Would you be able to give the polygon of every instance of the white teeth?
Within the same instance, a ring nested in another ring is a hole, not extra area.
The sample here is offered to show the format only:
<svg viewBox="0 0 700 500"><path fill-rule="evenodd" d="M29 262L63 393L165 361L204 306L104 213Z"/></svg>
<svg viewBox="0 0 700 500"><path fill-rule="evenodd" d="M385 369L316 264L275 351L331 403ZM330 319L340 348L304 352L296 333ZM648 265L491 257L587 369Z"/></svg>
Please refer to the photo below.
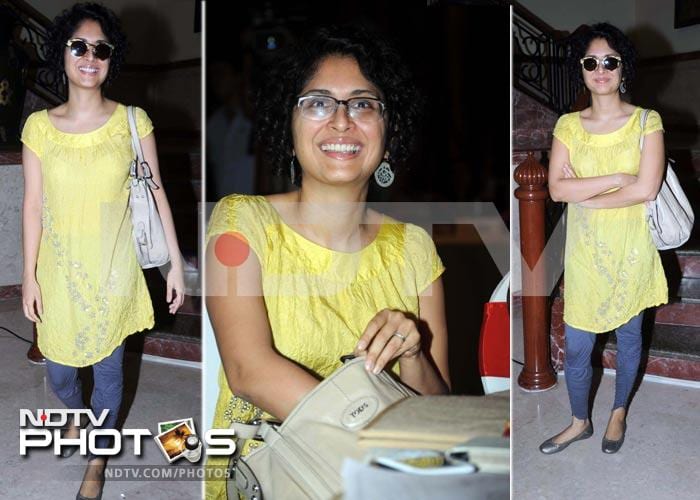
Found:
<svg viewBox="0 0 700 500"><path fill-rule="evenodd" d="M322 144L321 147L322 151L340 152L344 153L348 152L353 153L357 153L360 149L360 145L354 144Z"/></svg>
<svg viewBox="0 0 700 500"><path fill-rule="evenodd" d="M89 67L79 67L80 71L91 73L97 73L98 71L98 69L97 68Z"/></svg>

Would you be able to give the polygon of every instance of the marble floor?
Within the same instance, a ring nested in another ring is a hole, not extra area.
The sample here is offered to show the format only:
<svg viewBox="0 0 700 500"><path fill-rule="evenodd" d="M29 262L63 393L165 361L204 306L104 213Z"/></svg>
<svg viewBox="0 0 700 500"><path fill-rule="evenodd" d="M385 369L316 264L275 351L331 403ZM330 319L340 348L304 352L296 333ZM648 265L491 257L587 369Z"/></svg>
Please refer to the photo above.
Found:
<svg viewBox="0 0 700 500"><path fill-rule="evenodd" d="M0 498L74 499L82 478L86 459L76 454L67 459L58 458L44 450L35 451L24 457L19 456L19 409L56 408L63 407L48 388L44 367L30 364L25 357L28 344L17 339L5 331L0 330L0 400L2 404L0 415L0 433L7 441L0 451ZM125 405L129 408L123 428L148 428L155 436L158 422L193 417L197 428L200 424L200 371L196 368L166 364L142 358L137 353L127 352L125 359ZM106 482L103 498L107 500L137 498L160 499L193 499L201 497L201 486L194 474L196 467L183 458L169 466L153 438L145 436L142 441L142 456L133 456L133 440L127 438L122 454L109 460L109 466L113 474L137 474L154 476L171 473L172 468L183 469L181 479L152 479L114 478ZM0 301L0 326L8 328L24 338L31 338L31 324L22 316L19 299Z"/></svg>
<svg viewBox="0 0 700 500"><path fill-rule="evenodd" d="M653 500L698 498L700 457L700 384L669 385L659 378L645 377L631 403L625 444L617 454L607 455L601 452L601 441L614 397L614 373L599 373L600 383L597 390L593 412L594 435L590 439L574 443L560 453L548 457L537 450L540 443L565 427L571 418L564 376L560 376L556 387L546 392L526 393L513 384L512 399L512 499L523 500L573 498L581 500L620 499ZM517 308L514 315L513 358L523 360L522 336ZM521 367L513 363L512 372L515 377L520 373Z"/></svg>

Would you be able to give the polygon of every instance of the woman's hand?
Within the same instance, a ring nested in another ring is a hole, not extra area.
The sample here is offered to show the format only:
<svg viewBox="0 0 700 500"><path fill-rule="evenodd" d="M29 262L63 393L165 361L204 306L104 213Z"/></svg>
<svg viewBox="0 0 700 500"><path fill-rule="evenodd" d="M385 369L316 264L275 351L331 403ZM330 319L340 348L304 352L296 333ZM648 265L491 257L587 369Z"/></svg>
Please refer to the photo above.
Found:
<svg viewBox="0 0 700 500"><path fill-rule="evenodd" d="M41 322L41 316L43 316L43 307L40 287L34 278L24 278L22 285L22 299L23 311L26 318L35 323L37 322Z"/></svg>
<svg viewBox="0 0 700 500"><path fill-rule="evenodd" d="M638 181L638 177L634 175L625 173L616 173L615 176L615 181L618 188L622 188L629 185L633 184ZM578 203L579 206L587 208L605 208L600 205L599 200L599 196L605 196L603 195L598 195Z"/></svg>
<svg viewBox="0 0 700 500"><path fill-rule="evenodd" d="M377 375L386 365L390 361L397 358L416 358L421 351L421 337L415 321L400 311L385 309L378 313L370 320L355 349L355 354L359 356L366 355L365 368Z"/></svg>
<svg viewBox="0 0 700 500"><path fill-rule="evenodd" d="M618 180L618 184L620 188L621 188L634 183L637 182L638 178L636 175L629 174L623 173L618 173L617 175L619 179Z"/></svg>
<svg viewBox="0 0 700 500"><path fill-rule="evenodd" d="M184 275L182 267L176 266L171 266L167 276L167 287L166 300L169 304L169 312L174 315L183 303L185 295L184 292L185 289L184 284Z"/></svg>
<svg viewBox="0 0 700 500"><path fill-rule="evenodd" d="M615 182L617 187L621 188L628 185L635 183L638 179L636 175L629 174L625 173L616 173L615 176ZM564 163L562 167L563 173L565 179L574 179L578 178L578 177L572 166L568 163Z"/></svg>
<svg viewBox="0 0 700 500"><path fill-rule="evenodd" d="M564 163L562 167L564 178L569 179L578 177L573 169L573 167L568 163Z"/></svg>

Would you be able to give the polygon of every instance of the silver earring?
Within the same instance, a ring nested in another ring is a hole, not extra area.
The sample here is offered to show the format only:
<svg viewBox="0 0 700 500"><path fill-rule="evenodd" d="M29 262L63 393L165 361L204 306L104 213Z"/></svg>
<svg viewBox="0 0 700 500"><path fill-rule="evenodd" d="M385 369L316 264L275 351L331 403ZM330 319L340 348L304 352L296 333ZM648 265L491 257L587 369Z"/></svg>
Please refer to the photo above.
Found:
<svg viewBox="0 0 700 500"><path fill-rule="evenodd" d="M290 171L291 185L295 185L296 176L295 173L295 156L293 156L290 163Z"/></svg>
<svg viewBox="0 0 700 500"><path fill-rule="evenodd" d="M375 180L379 186L386 188L392 184L395 178L395 174L392 170L388 161L384 160L375 171L374 174Z"/></svg>
<svg viewBox="0 0 700 500"><path fill-rule="evenodd" d="M624 94L625 93L627 89L626 88L625 82L626 81L622 80L620 85L619 88L620 93Z"/></svg>

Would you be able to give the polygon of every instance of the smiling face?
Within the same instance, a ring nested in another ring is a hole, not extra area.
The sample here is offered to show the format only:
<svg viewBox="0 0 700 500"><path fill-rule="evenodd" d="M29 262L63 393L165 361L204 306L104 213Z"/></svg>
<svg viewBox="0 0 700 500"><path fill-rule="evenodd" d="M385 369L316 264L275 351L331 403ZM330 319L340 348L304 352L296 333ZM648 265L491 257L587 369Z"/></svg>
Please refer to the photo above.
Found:
<svg viewBox="0 0 700 500"><path fill-rule="evenodd" d="M72 86L83 88L100 88L106 79L109 71L109 59L105 60L101 60L95 57L90 47L83 56L77 57L72 54L69 47L65 47L64 54L64 67L68 80ZM70 39L79 38L91 44L96 44L101 41L108 41L102 30L100 23L91 19L86 19L81 23L73 34Z"/></svg>
<svg viewBox="0 0 700 500"><path fill-rule="evenodd" d="M302 116L301 110L296 106L292 119L292 131L295 153L303 171L304 181L310 177L321 183L334 185L350 183L365 184L378 166L385 152L385 119L371 120L355 120L350 117L345 105L340 105L334 114L323 120L315 120ZM363 76L355 59L350 57L330 56L321 61L316 72L302 90L300 96L315 95L331 96L340 100L344 100L355 97L365 97L382 98L381 91Z"/></svg>
<svg viewBox="0 0 700 500"><path fill-rule="evenodd" d="M584 82L586 86L592 94L605 95L617 93L621 82L622 74L622 64L618 68L612 71L604 69L601 62L604 57L609 55L620 56L620 54L609 46L607 40L599 38L591 41L585 55L598 57L599 62L598 67L593 71L588 71L582 68Z"/></svg>

